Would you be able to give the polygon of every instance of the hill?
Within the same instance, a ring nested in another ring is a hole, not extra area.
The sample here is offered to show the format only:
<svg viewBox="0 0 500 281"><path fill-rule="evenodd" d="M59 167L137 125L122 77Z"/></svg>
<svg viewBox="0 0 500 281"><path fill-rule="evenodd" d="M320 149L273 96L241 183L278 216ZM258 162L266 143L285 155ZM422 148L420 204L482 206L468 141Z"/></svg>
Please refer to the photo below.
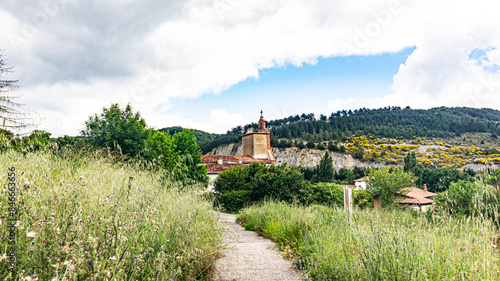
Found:
<svg viewBox="0 0 500 281"><path fill-rule="evenodd" d="M372 136L380 138L410 139L423 138L436 138L466 142L474 139L476 134L483 134L479 141L486 142L498 148L498 135L500 135L500 111L492 109L481 109L461 107L452 108L442 107L425 110L418 110L409 108L391 107L377 109L369 109L363 108L352 111L348 110L337 111L329 116L321 115L317 119L314 113L291 116L281 119L268 121L268 127L271 132L273 146L278 144L278 140L294 140L311 141L316 143L333 140L342 141L351 136ZM242 134L257 128L257 124L253 123L243 126L239 126L203 145L202 150L206 152L220 145L239 141ZM466 138L459 139L462 135Z"/></svg>
<svg viewBox="0 0 500 281"><path fill-rule="evenodd" d="M209 133L199 130L191 130L193 131L196 138L198 144L201 145L212 142L215 139L220 136L219 134L215 134ZM160 129L159 131L167 132L172 136L176 133L180 132L184 129L183 128L178 126L174 126L172 127L168 127Z"/></svg>

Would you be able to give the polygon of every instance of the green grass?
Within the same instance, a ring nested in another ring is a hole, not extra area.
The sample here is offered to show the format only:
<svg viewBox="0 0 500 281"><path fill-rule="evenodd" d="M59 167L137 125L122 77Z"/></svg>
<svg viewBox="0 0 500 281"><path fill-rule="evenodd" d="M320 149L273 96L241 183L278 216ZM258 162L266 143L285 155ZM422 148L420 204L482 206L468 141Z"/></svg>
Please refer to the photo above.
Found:
<svg viewBox="0 0 500 281"><path fill-rule="evenodd" d="M242 211L237 219L248 229L255 230L279 243L287 256L292 256L297 267L303 269L312 280L499 280L500 276L498 259L499 255L493 241L497 234L489 222L473 219L458 219L448 218L436 223L429 222L423 215L397 210L389 211L357 210L350 221L341 209L333 209L323 206L301 207L272 202L267 202L259 206L253 206Z"/></svg>
<svg viewBox="0 0 500 281"><path fill-rule="evenodd" d="M11 151L0 153L0 181L3 185L3 191L0 195L0 220L0 256L7 254L8 238L7 220L8 210L6 189L7 177L7 167L14 166L17 170L17 204L20 224L17 228L17 265L16 274L10 274L6 258L0 262L0 275L7 280L18 280L28 277L40 280L190 280L207 278L214 262L221 252L222 230L217 214L212 209L212 203L202 199L196 194L196 190L180 190L175 184L162 181L162 171L152 172L139 169L133 164L117 164L108 157L100 157L90 153L86 154L38 152L24 154Z"/></svg>

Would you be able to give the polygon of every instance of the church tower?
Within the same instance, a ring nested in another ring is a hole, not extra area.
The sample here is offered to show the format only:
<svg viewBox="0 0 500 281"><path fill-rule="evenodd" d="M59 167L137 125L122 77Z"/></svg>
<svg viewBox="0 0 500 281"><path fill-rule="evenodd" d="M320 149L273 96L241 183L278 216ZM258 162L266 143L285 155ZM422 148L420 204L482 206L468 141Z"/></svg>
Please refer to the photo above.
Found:
<svg viewBox="0 0 500 281"><path fill-rule="evenodd" d="M249 156L263 162L270 162L275 163L276 161L273 154L271 150L270 133L266 126L266 121L263 116L261 110L261 115L258 124L258 131L247 134L244 135L242 139L243 147L243 155Z"/></svg>

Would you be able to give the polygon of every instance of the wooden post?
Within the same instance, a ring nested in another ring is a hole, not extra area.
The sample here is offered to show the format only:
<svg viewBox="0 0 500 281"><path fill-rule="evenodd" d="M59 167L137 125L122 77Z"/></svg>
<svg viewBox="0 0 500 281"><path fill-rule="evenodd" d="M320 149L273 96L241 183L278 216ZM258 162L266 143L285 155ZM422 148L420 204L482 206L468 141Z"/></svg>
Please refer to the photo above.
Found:
<svg viewBox="0 0 500 281"><path fill-rule="evenodd" d="M352 216L353 199L352 196L352 189L348 187L344 187L344 207L347 215L350 217Z"/></svg>

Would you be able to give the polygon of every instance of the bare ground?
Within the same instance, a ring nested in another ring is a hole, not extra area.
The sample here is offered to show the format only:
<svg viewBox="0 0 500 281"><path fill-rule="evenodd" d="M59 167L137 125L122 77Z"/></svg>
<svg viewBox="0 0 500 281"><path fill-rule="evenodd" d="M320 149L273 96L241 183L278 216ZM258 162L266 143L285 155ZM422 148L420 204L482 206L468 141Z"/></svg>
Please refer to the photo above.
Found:
<svg viewBox="0 0 500 281"><path fill-rule="evenodd" d="M246 231L243 227L236 223L236 216L231 214L220 213L221 219L226 225L228 229L225 237L225 241L228 245L223 258L219 259L216 264L216 270L214 274L214 280L218 281L263 280L276 280L285 281L303 280L300 273L296 270L292 268L291 262L283 259L281 255L277 250L276 245L269 240L261 237L252 231Z"/></svg>

